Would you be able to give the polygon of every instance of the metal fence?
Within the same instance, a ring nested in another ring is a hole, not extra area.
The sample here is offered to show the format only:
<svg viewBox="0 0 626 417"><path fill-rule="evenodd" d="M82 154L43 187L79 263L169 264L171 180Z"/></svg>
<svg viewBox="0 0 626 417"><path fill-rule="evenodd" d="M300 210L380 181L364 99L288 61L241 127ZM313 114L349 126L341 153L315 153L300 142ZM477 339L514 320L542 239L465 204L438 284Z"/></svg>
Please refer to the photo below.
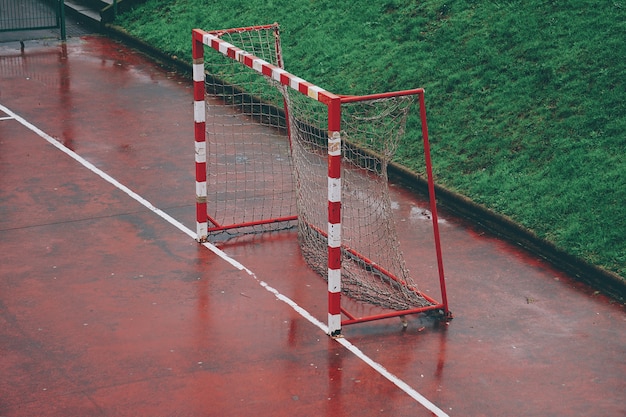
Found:
<svg viewBox="0 0 626 417"><path fill-rule="evenodd" d="M0 0L0 32L24 30L51 29L59 28L61 31L61 38L65 40L65 29L64 0Z"/></svg>

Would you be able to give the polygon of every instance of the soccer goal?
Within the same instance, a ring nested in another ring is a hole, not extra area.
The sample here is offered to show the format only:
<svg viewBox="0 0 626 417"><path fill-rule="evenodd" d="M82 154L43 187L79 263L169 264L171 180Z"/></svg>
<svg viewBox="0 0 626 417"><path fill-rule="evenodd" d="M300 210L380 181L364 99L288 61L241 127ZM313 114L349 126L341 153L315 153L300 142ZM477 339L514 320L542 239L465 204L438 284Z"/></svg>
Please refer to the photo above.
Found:
<svg viewBox="0 0 626 417"><path fill-rule="evenodd" d="M326 279L328 286L328 331L331 336L339 336L343 325L420 313L432 313L447 319L452 317L448 309L429 147L423 88L361 96L343 96L332 93L286 71L283 64L278 24L214 31L192 30L194 100L197 222L198 241L217 241L235 235L297 227L302 254L310 267ZM420 117L441 297L438 301L420 291L405 264L396 231L388 188L387 168L404 133L408 114L417 109Z"/></svg>

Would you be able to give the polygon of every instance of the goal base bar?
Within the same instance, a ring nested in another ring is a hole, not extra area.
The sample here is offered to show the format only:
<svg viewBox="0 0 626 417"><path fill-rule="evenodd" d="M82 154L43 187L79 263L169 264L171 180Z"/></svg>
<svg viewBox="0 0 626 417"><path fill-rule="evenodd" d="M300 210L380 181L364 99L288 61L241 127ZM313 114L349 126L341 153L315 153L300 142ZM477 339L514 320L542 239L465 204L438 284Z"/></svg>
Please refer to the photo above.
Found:
<svg viewBox="0 0 626 417"><path fill-rule="evenodd" d="M400 311L396 311L363 317L355 317L342 307L341 312L348 318L341 321L341 326L379 320L396 317L400 317L408 315L412 315L424 313L436 313L442 321L449 321L453 319L453 315L443 303L431 306L421 307L413 309Z"/></svg>
<svg viewBox="0 0 626 417"><path fill-rule="evenodd" d="M288 216L286 217L276 218L235 224L229 225L224 226L220 225L209 217L210 222L216 226L210 227L207 229L208 233L228 230L258 226L284 222L295 221L299 220L297 216Z"/></svg>

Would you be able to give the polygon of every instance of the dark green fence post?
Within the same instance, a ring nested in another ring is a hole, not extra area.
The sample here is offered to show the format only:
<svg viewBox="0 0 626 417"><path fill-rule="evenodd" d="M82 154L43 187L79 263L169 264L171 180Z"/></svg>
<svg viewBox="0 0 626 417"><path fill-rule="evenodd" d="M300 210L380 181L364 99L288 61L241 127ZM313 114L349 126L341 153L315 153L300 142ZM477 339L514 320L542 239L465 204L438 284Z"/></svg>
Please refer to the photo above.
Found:
<svg viewBox="0 0 626 417"><path fill-rule="evenodd" d="M64 0L59 0L59 14L60 20L61 38L64 42L66 39L66 34L65 13L65 9Z"/></svg>

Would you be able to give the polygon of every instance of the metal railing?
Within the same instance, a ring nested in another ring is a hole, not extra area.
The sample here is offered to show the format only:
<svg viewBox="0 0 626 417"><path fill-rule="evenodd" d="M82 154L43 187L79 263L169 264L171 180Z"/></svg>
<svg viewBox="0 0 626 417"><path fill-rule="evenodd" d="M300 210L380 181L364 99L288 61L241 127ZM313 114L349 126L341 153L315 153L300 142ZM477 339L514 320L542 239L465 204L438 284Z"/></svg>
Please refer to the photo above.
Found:
<svg viewBox="0 0 626 417"><path fill-rule="evenodd" d="M61 33L61 39L66 40L64 4L64 0L0 0L0 32L27 30L52 29L60 28Z"/></svg>

